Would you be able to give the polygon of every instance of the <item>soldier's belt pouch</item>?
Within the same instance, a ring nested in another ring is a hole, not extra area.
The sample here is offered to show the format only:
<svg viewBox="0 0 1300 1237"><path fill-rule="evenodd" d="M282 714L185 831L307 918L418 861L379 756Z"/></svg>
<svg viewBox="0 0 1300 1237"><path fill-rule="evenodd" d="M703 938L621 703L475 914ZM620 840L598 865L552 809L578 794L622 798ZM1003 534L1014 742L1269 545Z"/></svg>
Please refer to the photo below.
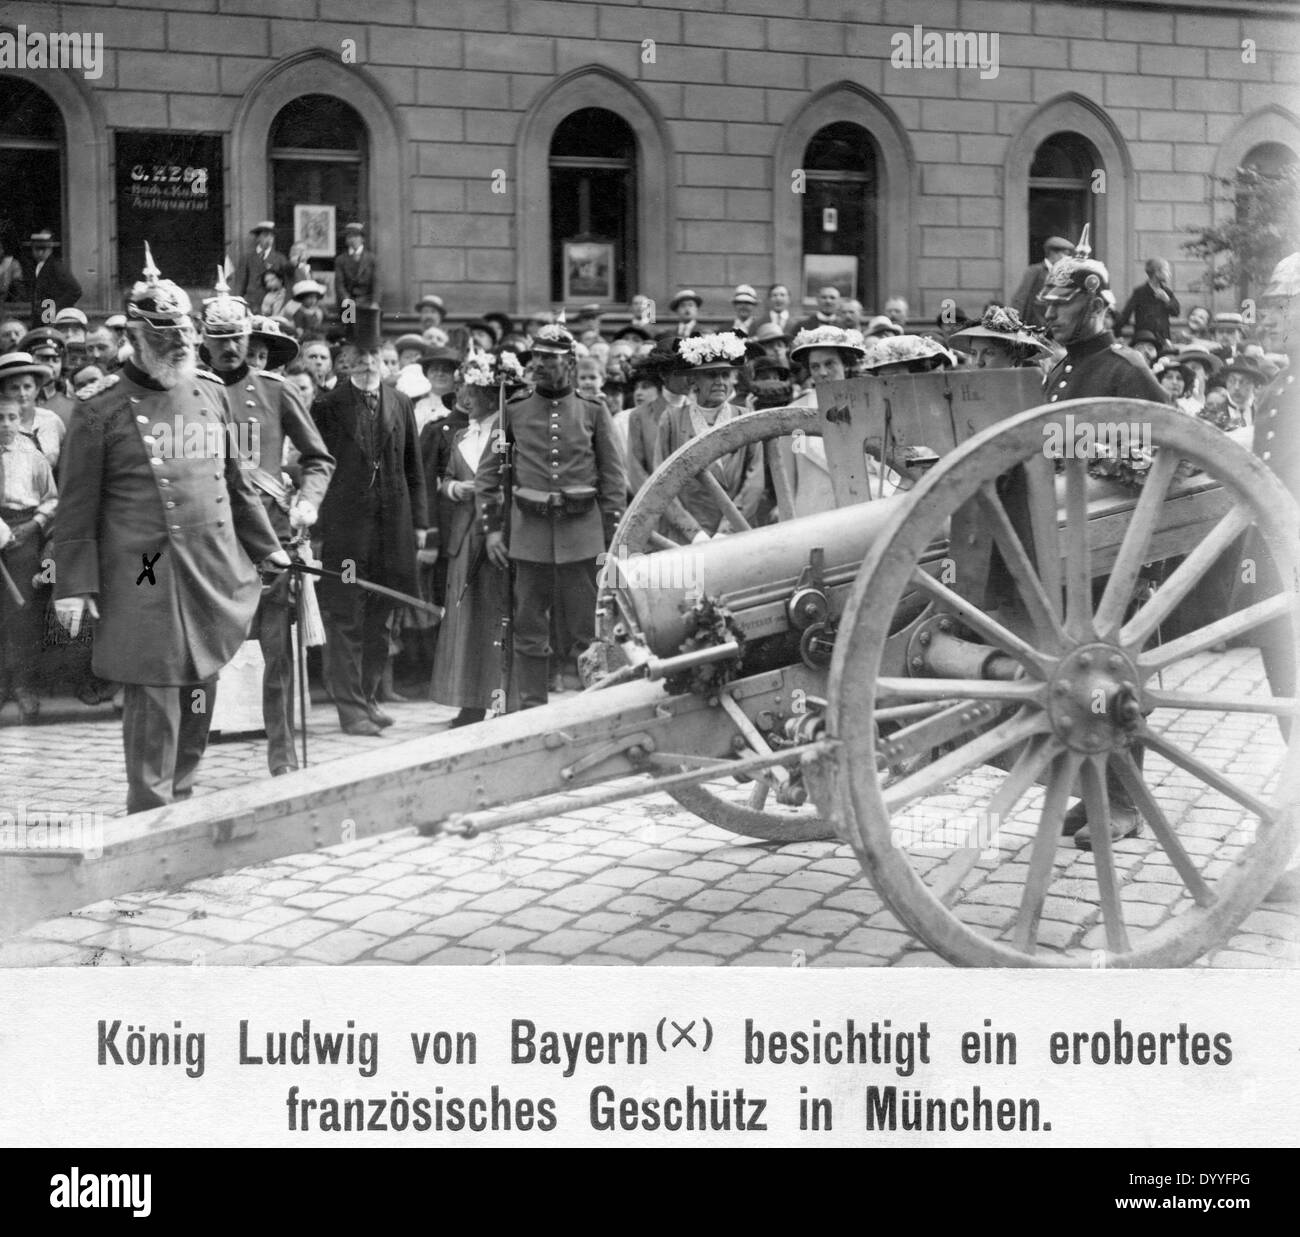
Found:
<svg viewBox="0 0 1300 1237"><path fill-rule="evenodd" d="M588 486L567 487L561 491L562 499L562 509L565 516L572 517L583 515L594 506L597 495L596 488Z"/></svg>
<svg viewBox="0 0 1300 1237"><path fill-rule="evenodd" d="M514 497L521 510L528 514L541 517L549 517L552 509L552 495L546 492L523 488L515 488Z"/></svg>

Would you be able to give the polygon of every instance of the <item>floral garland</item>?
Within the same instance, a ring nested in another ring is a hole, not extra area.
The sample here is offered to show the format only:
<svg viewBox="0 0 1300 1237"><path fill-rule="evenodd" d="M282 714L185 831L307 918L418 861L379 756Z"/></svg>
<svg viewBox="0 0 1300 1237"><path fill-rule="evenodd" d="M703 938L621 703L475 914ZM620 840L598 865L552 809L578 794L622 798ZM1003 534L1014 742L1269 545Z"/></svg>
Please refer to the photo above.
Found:
<svg viewBox="0 0 1300 1237"><path fill-rule="evenodd" d="M684 338L680 341L679 354L686 365L695 366L720 361L734 362L738 365L745 357L745 341L732 331Z"/></svg>

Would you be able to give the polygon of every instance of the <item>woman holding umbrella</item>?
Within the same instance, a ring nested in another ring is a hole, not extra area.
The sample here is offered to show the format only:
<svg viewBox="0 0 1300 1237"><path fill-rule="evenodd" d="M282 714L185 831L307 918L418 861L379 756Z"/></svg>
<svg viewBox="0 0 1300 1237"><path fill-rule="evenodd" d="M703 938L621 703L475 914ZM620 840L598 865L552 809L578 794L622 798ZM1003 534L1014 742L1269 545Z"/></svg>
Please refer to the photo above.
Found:
<svg viewBox="0 0 1300 1237"><path fill-rule="evenodd" d="M487 561L485 531L476 517L474 478L483 453L493 448L503 386L523 379L523 370L514 353L504 353L498 358L473 348L462 363L457 377L463 388L459 400L469 414L469 424L456 435L441 476L435 479L440 493L451 505L451 523L444 542L449 560L446 588L446 610L437 642L430 692L432 700L461 710L450 724L454 728L482 721L493 703L506 704L493 699L501 684L501 650L498 641L508 609L507 574Z"/></svg>

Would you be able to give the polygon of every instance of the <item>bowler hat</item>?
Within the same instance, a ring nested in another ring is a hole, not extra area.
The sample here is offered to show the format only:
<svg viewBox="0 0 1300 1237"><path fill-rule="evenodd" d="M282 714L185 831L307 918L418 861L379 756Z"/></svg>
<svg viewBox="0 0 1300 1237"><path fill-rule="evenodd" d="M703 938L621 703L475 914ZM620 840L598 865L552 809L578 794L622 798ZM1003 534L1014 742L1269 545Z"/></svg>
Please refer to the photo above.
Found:
<svg viewBox="0 0 1300 1237"><path fill-rule="evenodd" d="M1239 357L1221 371L1220 377L1224 378L1235 373L1243 375L1258 386L1266 385L1269 379L1262 369L1258 367L1253 358ZM1 364L4 358L0 358Z"/></svg>

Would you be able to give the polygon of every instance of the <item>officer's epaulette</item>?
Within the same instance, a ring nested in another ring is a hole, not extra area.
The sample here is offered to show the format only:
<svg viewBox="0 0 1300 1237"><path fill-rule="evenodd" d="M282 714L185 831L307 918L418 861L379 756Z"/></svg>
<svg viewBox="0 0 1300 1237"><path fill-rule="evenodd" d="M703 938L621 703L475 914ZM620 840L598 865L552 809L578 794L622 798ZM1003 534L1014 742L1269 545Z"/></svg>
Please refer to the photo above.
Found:
<svg viewBox="0 0 1300 1237"><path fill-rule="evenodd" d="M77 393L78 400L85 401L110 389L120 381L120 375L116 373L110 373L79 389Z"/></svg>
<svg viewBox="0 0 1300 1237"><path fill-rule="evenodd" d="M211 370L200 368L195 371L198 376L214 382L224 387L225 384L221 377Z"/></svg>
<svg viewBox="0 0 1300 1237"><path fill-rule="evenodd" d="M284 378L282 374L270 371L265 370L256 371L259 377L272 380L278 382L283 382Z"/></svg>
<svg viewBox="0 0 1300 1237"><path fill-rule="evenodd" d="M531 398L534 392L526 388L525 389L507 398L507 403L519 402Z"/></svg>

